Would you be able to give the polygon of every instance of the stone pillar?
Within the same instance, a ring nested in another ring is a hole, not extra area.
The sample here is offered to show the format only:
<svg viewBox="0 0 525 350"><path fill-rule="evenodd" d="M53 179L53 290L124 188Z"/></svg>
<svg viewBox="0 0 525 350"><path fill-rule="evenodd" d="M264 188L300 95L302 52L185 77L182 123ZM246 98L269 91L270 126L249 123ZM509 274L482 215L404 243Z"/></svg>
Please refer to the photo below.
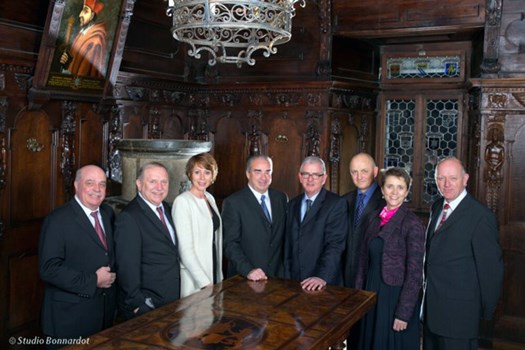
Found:
<svg viewBox="0 0 525 350"><path fill-rule="evenodd" d="M122 200L129 201L134 198L137 192L136 183L137 174L141 166L146 163L154 161L165 165L168 170L170 183L169 188L169 192L166 201L171 204L175 197L182 192L189 188L189 182L185 173L186 164L189 158L196 154L210 151L212 143L207 141L187 140L138 139L121 139L118 144L117 147L121 155L122 165Z"/></svg>

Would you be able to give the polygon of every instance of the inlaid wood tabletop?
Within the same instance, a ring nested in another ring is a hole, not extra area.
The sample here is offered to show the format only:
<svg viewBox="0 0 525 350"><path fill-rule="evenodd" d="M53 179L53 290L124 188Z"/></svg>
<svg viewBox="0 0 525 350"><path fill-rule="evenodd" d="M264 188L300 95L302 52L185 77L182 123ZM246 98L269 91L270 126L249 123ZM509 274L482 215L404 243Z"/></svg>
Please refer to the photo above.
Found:
<svg viewBox="0 0 525 350"><path fill-rule="evenodd" d="M192 295L115 326L89 337L89 345L71 346L66 349L145 349L252 349L256 350L295 349L327 349L331 346L335 349L343 349L342 342L346 337L351 326L359 320L375 303L375 293L340 287L328 286L317 292L304 292L297 281L271 279L264 282L252 282L237 276Z"/></svg>

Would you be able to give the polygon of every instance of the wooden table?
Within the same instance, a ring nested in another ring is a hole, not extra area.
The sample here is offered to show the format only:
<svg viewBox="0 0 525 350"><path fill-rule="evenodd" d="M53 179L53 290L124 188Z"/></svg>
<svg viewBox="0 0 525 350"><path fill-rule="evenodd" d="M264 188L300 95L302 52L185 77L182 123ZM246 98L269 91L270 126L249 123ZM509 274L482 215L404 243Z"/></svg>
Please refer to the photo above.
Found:
<svg viewBox="0 0 525 350"><path fill-rule="evenodd" d="M197 293L101 332L89 338L89 345L68 347L68 349L78 348L87 349L212 349L216 350L227 349L273 350L278 349L327 349L331 346L335 349L344 349L342 342L346 337L352 325L362 317L375 303L375 293L340 287L328 286L320 292L304 292L297 281L271 279L265 282L252 282L237 276L211 287L207 288Z"/></svg>

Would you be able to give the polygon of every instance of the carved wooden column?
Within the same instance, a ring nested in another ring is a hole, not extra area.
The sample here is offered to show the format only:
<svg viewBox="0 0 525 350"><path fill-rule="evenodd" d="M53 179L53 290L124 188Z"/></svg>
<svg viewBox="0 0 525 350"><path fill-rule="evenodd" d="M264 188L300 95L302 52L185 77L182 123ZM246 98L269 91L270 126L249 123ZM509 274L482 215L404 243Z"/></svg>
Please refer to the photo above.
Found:
<svg viewBox="0 0 525 350"><path fill-rule="evenodd" d="M75 164L75 138L76 122L75 118L76 104L70 101L64 101L62 107L61 138L61 148L62 150L60 163L60 167L63 178L63 184L65 191L65 196L64 201L69 200L74 195L73 186L73 180Z"/></svg>
<svg viewBox="0 0 525 350"><path fill-rule="evenodd" d="M114 181L121 183L122 181L122 164L120 154L118 151L117 145L119 141L123 137L122 132L123 132L122 127L122 107L117 105L113 105L110 114L109 129L108 152L107 160L108 159L107 168L108 166L108 178Z"/></svg>
<svg viewBox="0 0 525 350"><path fill-rule="evenodd" d="M8 161L7 156L6 141L5 132L7 113L8 104L7 97L0 97L0 200L2 197L3 193L6 186L7 178L7 163ZM0 238L2 237L5 231L4 221L3 218L0 218ZM0 90L4 89L3 88L3 81L4 77L3 73L0 77Z"/></svg>
<svg viewBox="0 0 525 350"><path fill-rule="evenodd" d="M487 0L486 7L487 8L486 13L487 19L485 25L484 55L481 67L484 74L491 74L497 73L500 69L500 65L498 61L499 57L499 40L502 12L502 4L503 0Z"/></svg>

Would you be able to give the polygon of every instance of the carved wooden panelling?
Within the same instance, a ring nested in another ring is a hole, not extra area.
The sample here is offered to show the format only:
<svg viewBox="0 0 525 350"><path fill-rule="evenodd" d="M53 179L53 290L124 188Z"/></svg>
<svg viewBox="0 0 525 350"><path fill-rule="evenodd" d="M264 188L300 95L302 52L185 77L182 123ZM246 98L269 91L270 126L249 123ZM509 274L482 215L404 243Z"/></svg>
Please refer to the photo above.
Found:
<svg viewBox="0 0 525 350"><path fill-rule="evenodd" d="M10 130L11 136L11 161L12 167L10 177L10 199L24 199L23 201L17 200L11 202L10 209L11 213L10 217L13 223L39 219L43 218L50 212L54 197L52 190L51 174L52 158L55 151L48 116L43 112L23 112L18 118L14 129ZM35 196L36 192L40 195Z"/></svg>
<svg viewBox="0 0 525 350"><path fill-rule="evenodd" d="M300 193L300 184L297 177L299 171L299 167L304 155L305 147L302 143L304 125L300 118L284 113L276 114L268 121L269 129L269 141L268 154L273 160L274 164L272 186L287 193L290 198Z"/></svg>
<svg viewBox="0 0 525 350"><path fill-rule="evenodd" d="M217 122L215 123L217 132L215 135L214 155L218 164L218 174L217 179L213 188L215 197L220 201L232 193L242 188L246 184L245 167L245 163L248 156L245 151L247 149L245 139L245 133L238 119L229 117L228 114L219 116Z"/></svg>

